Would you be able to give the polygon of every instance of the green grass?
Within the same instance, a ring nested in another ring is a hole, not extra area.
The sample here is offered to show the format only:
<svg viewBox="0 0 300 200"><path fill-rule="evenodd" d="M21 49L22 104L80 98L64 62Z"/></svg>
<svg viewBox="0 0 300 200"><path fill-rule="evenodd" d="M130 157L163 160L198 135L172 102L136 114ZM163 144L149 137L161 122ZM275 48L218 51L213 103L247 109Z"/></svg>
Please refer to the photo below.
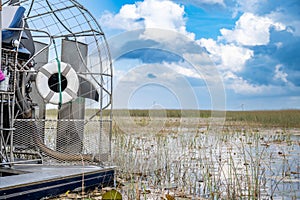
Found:
<svg viewBox="0 0 300 200"><path fill-rule="evenodd" d="M270 127L300 128L300 110L269 110L267 111L226 111L226 122L241 122L249 125L253 124ZM169 110L165 110L166 117L171 118L191 117L192 118L208 118L212 115L210 110L173 110ZM136 109L138 110L129 110L129 115L132 117L149 117L149 110ZM113 115L116 116L124 116L124 117L128 116L128 110L122 109L113 110ZM48 114L57 115L57 110L50 109L52 110L47 110ZM109 116L109 110L103 110L103 116ZM87 110L86 113L96 112L94 110Z"/></svg>
<svg viewBox="0 0 300 200"><path fill-rule="evenodd" d="M176 118L185 117L196 117L207 118L211 116L211 111L209 110L180 110L166 109L168 110L164 110L166 114L166 117ZM149 115L149 110L139 109L132 109L134 110L129 110L129 113L131 117L148 117ZM127 116L128 114L128 110L122 109L117 109L113 111L114 115L121 116ZM151 112L155 112L155 109L154 111Z"/></svg>
<svg viewBox="0 0 300 200"><path fill-rule="evenodd" d="M300 127L300 110L270 110L266 111L226 111L226 122L243 122L243 124L254 124L263 126L282 127L290 128L295 127ZM166 117L172 117L170 118L176 117L180 118L181 117L188 117L195 118L193 117L207 118L211 116L211 111L209 110L166 110ZM149 110L129 110L130 117L149 117ZM115 116L128 116L128 110L114 110L113 112Z"/></svg>
<svg viewBox="0 0 300 200"><path fill-rule="evenodd" d="M295 127L300 127L300 110L273 110L271 111L230 111L226 112L226 121L238 121L248 123L255 123L263 126L284 127L288 128Z"/></svg>

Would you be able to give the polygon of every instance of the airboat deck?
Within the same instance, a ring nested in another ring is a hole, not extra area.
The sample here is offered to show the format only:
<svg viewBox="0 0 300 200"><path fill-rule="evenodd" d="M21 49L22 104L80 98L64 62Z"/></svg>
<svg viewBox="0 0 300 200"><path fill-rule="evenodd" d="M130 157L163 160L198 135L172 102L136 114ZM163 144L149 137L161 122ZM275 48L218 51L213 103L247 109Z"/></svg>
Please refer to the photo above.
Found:
<svg viewBox="0 0 300 200"><path fill-rule="evenodd" d="M57 196L68 191L76 190L84 188L86 189L94 187L104 187L113 185L114 175L114 167L85 166L56 166L34 165L15 165L14 169L6 168L0 168L0 173L7 175L0 178L0 199L39 199L53 196Z"/></svg>

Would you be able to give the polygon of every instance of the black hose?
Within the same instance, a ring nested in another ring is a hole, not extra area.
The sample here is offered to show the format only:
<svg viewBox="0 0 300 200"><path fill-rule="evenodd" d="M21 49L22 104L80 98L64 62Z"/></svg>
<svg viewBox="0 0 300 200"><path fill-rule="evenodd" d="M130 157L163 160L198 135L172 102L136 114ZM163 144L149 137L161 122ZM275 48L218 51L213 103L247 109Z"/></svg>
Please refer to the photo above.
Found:
<svg viewBox="0 0 300 200"><path fill-rule="evenodd" d="M38 131L35 123L34 122L30 122L32 129L33 127L32 133L33 131L33 137L34 141L42 152L46 153L49 157L60 160L67 161L84 161L95 162L99 162L99 159L91 155L87 154L69 154L58 152L53 150L48 147L43 143L38 135Z"/></svg>
<svg viewBox="0 0 300 200"><path fill-rule="evenodd" d="M23 117L27 119L32 117L32 112L30 111L32 111L30 107L27 103L27 102L21 92L21 90L17 83L16 85L15 92L18 104L19 104L19 108L21 112L22 115L23 113ZM19 74L16 78L16 80L19 80L20 76Z"/></svg>
<svg viewBox="0 0 300 200"><path fill-rule="evenodd" d="M95 162L99 162L99 160L95 157L91 155L83 154L68 154L55 151L49 148L43 143L38 134L38 131L35 123L34 122L30 122L31 129L33 137L35 143L39 148L39 149L45 153L50 157L54 158L55 159L66 161L84 161ZM32 111L30 107L21 92L20 86L16 86L16 94L18 109L20 109L21 113L23 114L22 118L29 119L33 118L32 117ZM16 80L19 80L20 76L16 77L19 78Z"/></svg>

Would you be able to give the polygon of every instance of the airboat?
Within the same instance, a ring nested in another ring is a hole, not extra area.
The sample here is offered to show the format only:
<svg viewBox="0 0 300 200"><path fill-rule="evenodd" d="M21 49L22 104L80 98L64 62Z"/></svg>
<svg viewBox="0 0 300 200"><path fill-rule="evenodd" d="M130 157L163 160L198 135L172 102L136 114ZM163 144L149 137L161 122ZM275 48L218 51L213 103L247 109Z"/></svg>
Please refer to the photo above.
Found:
<svg viewBox="0 0 300 200"><path fill-rule="evenodd" d="M0 14L1 27L0 42L1 47L0 80L0 199L39 199L44 197L55 196L61 193L78 188L103 187L113 184L114 168L110 164L112 117L112 63L108 46L104 33L96 20L86 8L74 0L10 0L1 3Z"/></svg>

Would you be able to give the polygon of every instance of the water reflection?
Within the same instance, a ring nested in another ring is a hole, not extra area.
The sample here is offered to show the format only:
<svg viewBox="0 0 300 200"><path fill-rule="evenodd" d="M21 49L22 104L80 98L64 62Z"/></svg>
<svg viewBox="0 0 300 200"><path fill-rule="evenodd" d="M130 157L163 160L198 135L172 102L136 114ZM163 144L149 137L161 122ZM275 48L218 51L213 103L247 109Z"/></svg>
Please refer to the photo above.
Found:
<svg viewBox="0 0 300 200"><path fill-rule="evenodd" d="M251 129L226 129L222 128L210 131L200 126L196 127L185 127L181 130L171 126L158 133L151 133L137 134L119 133L115 135L113 145L113 161L119 168L118 175L125 185L124 191L128 197L135 198L137 186L142 191L145 187L153 192L146 195L149 200L155 192L160 192L164 189L178 197L200 197L217 199L221 198L232 199L246 199L250 198L263 199L280 199L284 198L293 199L300 198L300 155L299 135L294 134L293 130ZM138 131L132 129L133 133ZM133 188L132 183L136 184Z"/></svg>

